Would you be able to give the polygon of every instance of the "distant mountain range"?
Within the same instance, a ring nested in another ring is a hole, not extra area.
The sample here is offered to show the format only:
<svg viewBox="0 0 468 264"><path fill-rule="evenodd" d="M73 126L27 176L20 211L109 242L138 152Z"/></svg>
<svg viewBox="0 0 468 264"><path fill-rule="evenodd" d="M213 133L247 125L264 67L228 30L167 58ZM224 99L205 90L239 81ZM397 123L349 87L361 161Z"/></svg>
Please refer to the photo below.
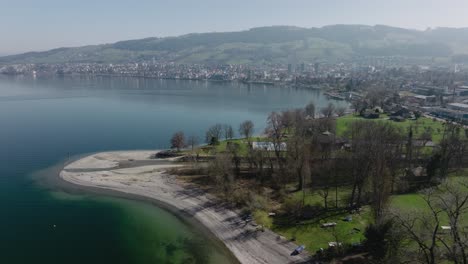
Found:
<svg viewBox="0 0 468 264"><path fill-rule="evenodd" d="M6 64L15 63L61 63L74 62L122 63L129 62L148 61L209 64L248 64L271 63L290 63L311 62L319 60L346 60L365 57L397 56L412 58L443 58L453 60L468 60L468 28L439 28L420 31L379 25L375 26L355 25L334 25L318 28L303 28L287 26L279 26L255 28L245 31L234 32L189 34L176 37L159 38L155 37L136 40L123 41L111 44L96 45L70 48L60 48L42 52L30 52L22 54L0 57L0 63Z"/></svg>

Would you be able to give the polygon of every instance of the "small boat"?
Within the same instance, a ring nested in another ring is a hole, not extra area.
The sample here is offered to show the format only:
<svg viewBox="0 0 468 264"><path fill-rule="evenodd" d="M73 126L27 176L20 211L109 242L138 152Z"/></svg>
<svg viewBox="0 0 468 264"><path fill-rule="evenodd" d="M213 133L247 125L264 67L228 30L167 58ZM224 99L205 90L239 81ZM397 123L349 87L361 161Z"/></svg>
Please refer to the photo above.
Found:
<svg viewBox="0 0 468 264"><path fill-rule="evenodd" d="M305 245L301 245L297 247L291 254L291 256L294 256L299 254L306 248Z"/></svg>

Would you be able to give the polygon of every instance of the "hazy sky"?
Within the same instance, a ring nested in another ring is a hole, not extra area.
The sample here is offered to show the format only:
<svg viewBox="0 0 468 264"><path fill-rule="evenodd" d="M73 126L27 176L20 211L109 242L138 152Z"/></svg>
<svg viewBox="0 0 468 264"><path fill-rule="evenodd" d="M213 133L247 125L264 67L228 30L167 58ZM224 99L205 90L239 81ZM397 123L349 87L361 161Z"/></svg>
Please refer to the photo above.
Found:
<svg viewBox="0 0 468 264"><path fill-rule="evenodd" d="M172 36L194 32L230 31L247 29L252 27L276 25L292 25L306 27L316 27L332 24L365 24L369 25L382 24L410 28L423 29L440 26L459 27L468 27L468 0L228 0L95 0L0 0L0 54L2 55L34 50L42 50L66 46L75 46L115 42L121 40L141 38L153 36Z"/></svg>

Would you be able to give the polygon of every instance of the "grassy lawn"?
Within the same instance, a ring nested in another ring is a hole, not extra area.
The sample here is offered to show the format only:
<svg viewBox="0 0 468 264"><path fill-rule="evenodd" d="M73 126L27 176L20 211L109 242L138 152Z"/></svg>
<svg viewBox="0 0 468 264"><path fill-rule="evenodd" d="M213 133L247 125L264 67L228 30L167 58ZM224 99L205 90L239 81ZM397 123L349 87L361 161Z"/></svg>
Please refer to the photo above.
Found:
<svg viewBox="0 0 468 264"><path fill-rule="evenodd" d="M350 244L360 242L364 239L364 233L365 228L372 219L370 208L364 207L361 213L353 214L350 223L342 220L351 214L344 212L330 212L317 218L302 221L298 224L288 225L283 225L284 219L276 219L273 223L272 230L289 239L295 239L297 244L304 244L311 253L313 253L321 248L328 249L328 242L333 242L337 240ZM324 206L324 199L315 191L306 190L305 195L305 205L315 206L319 205ZM339 187L338 194L339 205L344 201L350 192L349 188ZM335 197L336 193L334 188L329 189L328 204L329 208L335 208ZM298 201L302 201L304 194L300 191L292 194L291 197ZM333 228L321 228L320 225L328 222L334 222L338 224Z"/></svg>
<svg viewBox="0 0 468 264"><path fill-rule="evenodd" d="M412 193L410 194L396 195L391 198L391 206L398 209L403 211L410 212L416 209L428 209L426 203L420 195L416 193Z"/></svg>
<svg viewBox="0 0 468 264"><path fill-rule="evenodd" d="M232 144L238 144L239 146L239 155L242 156L247 156L248 152L248 143L246 139L231 139L233 140L228 140L220 141L219 145L215 146L216 153L217 152L222 152L226 151L228 143L229 142ZM257 138L251 138L251 142L258 141L260 140Z"/></svg>
<svg viewBox="0 0 468 264"><path fill-rule="evenodd" d="M304 203L305 205L316 206L314 205L319 205L324 206L324 197L320 196L318 191L314 191L306 190L305 194ZM338 190L338 200L339 206L343 205L343 201L345 201L348 197L348 196L351 192L351 191L348 187L344 188L345 187L339 187ZM329 190L328 199L327 197L329 207L334 207L335 205L336 195L335 188L331 187ZM302 200L304 194L301 191L293 193L293 197L298 200Z"/></svg>
<svg viewBox="0 0 468 264"><path fill-rule="evenodd" d="M365 119L359 116L355 115L348 115L341 117L337 118L336 126L337 134L343 136L348 128L352 122L359 120L366 120L386 122L390 122L396 127L401 129L403 133L407 133L410 126L413 126L414 131L416 138L422 134L426 129L432 129L432 140L437 143L442 139L443 132L444 128L444 123L439 121L435 121L430 118L425 117L421 117L416 120L406 120L402 122L397 122L389 120L387 115L381 114L379 119Z"/></svg>
<svg viewBox="0 0 468 264"><path fill-rule="evenodd" d="M304 244L309 251L313 253L321 248L328 249L328 242L332 242L338 240L349 244L363 241L365 228L371 220L372 216L369 208L365 207L359 214L352 214L352 221L348 222L343 221L344 218L350 214L342 213L327 216L318 221L316 220L308 222L304 222L298 225L290 226L273 225L273 231L274 231L289 239L295 238L297 244ZM333 228L321 228L320 225L328 222L335 222L338 224Z"/></svg>
<svg viewBox="0 0 468 264"><path fill-rule="evenodd" d="M427 204L419 193L412 193L410 194L396 195L391 198L391 205L392 207L400 210L404 213L408 213L410 214L419 212L424 213L430 213L430 210ZM462 179L468 177L468 171L466 168L462 173L464 176L453 175L449 176L448 180L450 181L457 182ZM468 212L464 212L466 213L461 217L461 222L463 226L468 226ZM444 225L449 225L447 216L442 214L441 217L442 221L448 222Z"/></svg>
<svg viewBox="0 0 468 264"><path fill-rule="evenodd" d="M349 222L342 221L349 213L330 213L318 219L307 220L303 221L298 224L286 225L281 225L280 219L273 223L272 230L289 239L295 238L297 243L306 245L309 251L312 253L321 248L328 248L328 242L336 241L334 231L340 241L349 244L359 242L364 240L364 232L368 224L372 222L372 212L367 205L359 214L352 214L353 221ZM390 202L390 206L407 213L418 212L429 212L428 206L419 194L415 193L396 195L392 196ZM323 198L316 192L306 191L305 200L306 205L323 205ZM338 200L345 199L350 193L350 188L338 188ZM333 208L335 204L335 190L330 188L329 197L329 207ZM320 224L328 222L337 222L335 231L331 228L321 228ZM463 176L457 175L450 175L449 180L454 181L468 176L468 170L464 170ZM468 213L464 213L466 214L461 218L463 226L468 226ZM297 192L292 194L293 199L302 200L302 192ZM442 222L447 222L447 218L442 216ZM360 229L359 233L354 228Z"/></svg>

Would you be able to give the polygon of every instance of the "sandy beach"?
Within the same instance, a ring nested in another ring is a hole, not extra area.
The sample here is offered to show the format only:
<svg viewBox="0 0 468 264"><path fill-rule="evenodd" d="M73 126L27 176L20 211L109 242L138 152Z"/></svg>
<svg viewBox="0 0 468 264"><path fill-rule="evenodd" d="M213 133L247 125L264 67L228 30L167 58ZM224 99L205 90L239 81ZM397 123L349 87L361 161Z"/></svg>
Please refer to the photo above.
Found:
<svg viewBox="0 0 468 264"><path fill-rule="evenodd" d="M214 198L197 188L178 180L176 176L167 174L166 169L173 167L182 166L169 159L154 159L150 158L158 151L118 151L99 153L84 157L65 166L59 176L66 181L81 186L94 187L147 197L177 209L182 215L194 218L212 232L219 240L223 242L226 246L241 263L268 263L272 264L297 263L306 263L311 257L305 252L295 256L290 256L291 252L298 246L268 230L261 232L251 223L245 223L237 213L215 202Z"/></svg>

